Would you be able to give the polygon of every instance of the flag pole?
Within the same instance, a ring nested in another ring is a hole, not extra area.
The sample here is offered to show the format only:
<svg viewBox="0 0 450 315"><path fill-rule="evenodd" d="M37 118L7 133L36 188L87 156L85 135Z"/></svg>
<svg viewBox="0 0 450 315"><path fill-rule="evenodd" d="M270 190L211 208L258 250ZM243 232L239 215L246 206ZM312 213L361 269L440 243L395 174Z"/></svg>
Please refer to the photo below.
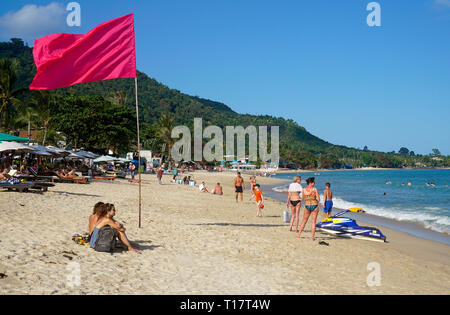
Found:
<svg viewBox="0 0 450 315"><path fill-rule="evenodd" d="M139 118L138 97L138 95L137 74L136 73L135 82L135 87L136 105L136 109L137 129L137 137L138 157L138 166L139 186L139 226L137 227L141 228L141 209L142 199L141 195L142 191L141 180L141 152L140 135Z"/></svg>

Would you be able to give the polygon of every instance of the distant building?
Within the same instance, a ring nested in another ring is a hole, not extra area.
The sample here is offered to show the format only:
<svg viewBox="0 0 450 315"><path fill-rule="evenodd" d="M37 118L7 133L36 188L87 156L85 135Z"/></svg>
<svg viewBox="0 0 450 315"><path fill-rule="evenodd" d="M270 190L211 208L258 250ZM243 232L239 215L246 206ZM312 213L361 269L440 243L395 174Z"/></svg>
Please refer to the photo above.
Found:
<svg viewBox="0 0 450 315"><path fill-rule="evenodd" d="M36 141L38 137L40 130L31 129L30 131L30 135L28 135L28 130L20 130L19 133L19 137L26 138L28 138Z"/></svg>

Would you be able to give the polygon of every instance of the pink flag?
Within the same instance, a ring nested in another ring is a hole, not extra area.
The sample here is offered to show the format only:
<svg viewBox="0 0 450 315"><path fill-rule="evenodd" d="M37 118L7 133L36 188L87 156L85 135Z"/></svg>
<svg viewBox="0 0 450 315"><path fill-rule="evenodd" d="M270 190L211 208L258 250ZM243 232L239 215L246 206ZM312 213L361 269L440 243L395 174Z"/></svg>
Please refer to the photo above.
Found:
<svg viewBox="0 0 450 315"><path fill-rule="evenodd" d="M136 66L134 20L133 13L104 23L84 35L64 34L60 33L49 35L35 41L35 45L33 51L34 59L37 69L37 73L30 87L31 90L43 90L60 88L86 82L99 81L118 78L136 78Z"/></svg>

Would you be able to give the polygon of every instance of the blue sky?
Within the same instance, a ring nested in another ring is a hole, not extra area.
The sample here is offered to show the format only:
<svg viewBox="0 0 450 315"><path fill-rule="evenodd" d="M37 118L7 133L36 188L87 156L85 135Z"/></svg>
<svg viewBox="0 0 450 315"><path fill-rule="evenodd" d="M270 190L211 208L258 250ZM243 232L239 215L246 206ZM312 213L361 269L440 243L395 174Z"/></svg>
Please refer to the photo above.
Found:
<svg viewBox="0 0 450 315"><path fill-rule="evenodd" d="M145 0L109 1L103 0L80 0L82 27L68 27L65 23L67 12L64 7L71 1L54 1L8 0L0 7L0 40L6 40L13 36L22 36L32 45L34 39L47 34L59 32L84 33L102 22L134 12L135 16L138 69L170 87L185 93L223 102L239 113L266 114L293 119L313 134L331 143L390 152L404 146L421 154L427 154L436 147L444 154L450 154L450 0L377 1L381 6L381 27L369 27L366 22L368 0L304 0L281 1L251 0Z"/></svg>

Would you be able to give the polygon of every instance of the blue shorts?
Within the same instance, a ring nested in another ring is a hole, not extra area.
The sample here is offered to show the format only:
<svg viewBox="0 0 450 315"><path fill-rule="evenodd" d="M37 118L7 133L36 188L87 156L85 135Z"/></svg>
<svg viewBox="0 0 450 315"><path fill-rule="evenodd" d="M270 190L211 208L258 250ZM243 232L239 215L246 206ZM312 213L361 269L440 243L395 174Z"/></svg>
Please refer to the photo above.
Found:
<svg viewBox="0 0 450 315"><path fill-rule="evenodd" d="M331 212L331 211L333 207L333 201L329 200L330 201L326 201L324 206L326 206L323 209L325 213Z"/></svg>

